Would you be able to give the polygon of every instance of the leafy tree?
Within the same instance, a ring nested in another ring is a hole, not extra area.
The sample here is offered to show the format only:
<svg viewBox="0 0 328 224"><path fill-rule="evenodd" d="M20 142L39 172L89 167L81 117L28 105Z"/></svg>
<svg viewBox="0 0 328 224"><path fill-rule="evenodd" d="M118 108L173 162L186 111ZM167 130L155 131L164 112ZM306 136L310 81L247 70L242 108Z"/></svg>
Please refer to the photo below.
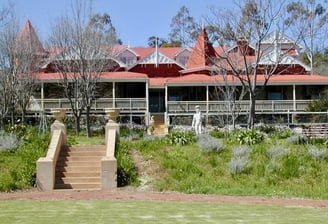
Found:
<svg viewBox="0 0 328 224"><path fill-rule="evenodd" d="M323 112L328 110L328 89L323 90L319 96L319 99L313 101L309 103L306 109L304 110L311 112Z"/></svg>
<svg viewBox="0 0 328 224"><path fill-rule="evenodd" d="M154 36L152 36L148 38L148 46L151 47L160 47L168 42L163 38L161 38Z"/></svg>
<svg viewBox="0 0 328 224"><path fill-rule="evenodd" d="M287 5L287 12L289 13L289 17L286 19L285 23L294 26L297 34L298 34L305 45L307 49L307 56L310 63L311 73L313 73L314 59L315 45L315 41L324 35L325 35L325 29L322 29L327 26L328 17L328 13L326 9L327 0L318 2L315 0L305 0L303 1L293 1Z"/></svg>
<svg viewBox="0 0 328 224"><path fill-rule="evenodd" d="M187 46L191 44L193 44L196 39L199 32L199 28L195 22L193 17L190 14L189 10L186 6L182 6L179 10L177 14L172 18L171 23L171 31L169 35L171 43L172 42L177 42L181 43L182 46Z"/></svg>
<svg viewBox="0 0 328 224"><path fill-rule="evenodd" d="M101 15L97 13L91 17L88 25L89 27L94 29L94 33L95 32L103 33L106 36L104 44L109 43L107 42L113 43L122 44L122 41L118 38L116 30L112 23L110 16L106 13L105 13L102 15Z"/></svg>

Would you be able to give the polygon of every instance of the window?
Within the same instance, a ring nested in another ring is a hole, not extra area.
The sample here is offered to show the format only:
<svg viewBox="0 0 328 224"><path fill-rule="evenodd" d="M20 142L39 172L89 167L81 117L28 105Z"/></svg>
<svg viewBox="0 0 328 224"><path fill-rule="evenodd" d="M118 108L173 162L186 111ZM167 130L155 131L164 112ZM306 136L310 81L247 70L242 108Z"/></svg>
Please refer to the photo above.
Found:
<svg viewBox="0 0 328 224"><path fill-rule="evenodd" d="M135 57L128 56L130 57L126 56L128 57L121 57L120 59L123 63L127 65L131 65L135 63L136 61Z"/></svg>

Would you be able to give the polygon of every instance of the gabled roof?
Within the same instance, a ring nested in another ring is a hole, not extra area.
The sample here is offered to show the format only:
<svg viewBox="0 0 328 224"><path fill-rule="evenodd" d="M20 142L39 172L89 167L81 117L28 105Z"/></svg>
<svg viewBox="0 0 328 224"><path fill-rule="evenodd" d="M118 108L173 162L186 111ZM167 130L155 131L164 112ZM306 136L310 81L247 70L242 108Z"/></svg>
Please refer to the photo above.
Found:
<svg viewBox="0 0 328 224"><path fill-rule="evenodd" d="M298 65L302 66L305 70L305 71L309 71L311 70L310 67L309 67L300 61L290 55L286 53L285 53L279 49L277 49L273 47L271 50L260 58L259 64L264 65L273 65L278 63L280 65Z"/></svg>
<svg viewBox="0 0 328 224"><path fill-rule="evenodd" d="M91 55L84 55L85 59L91 59L89 60L98 59L102 59L111 60L115 62L122 68L126 67L126 65L119 60L118 60L110 55L106 50L101 49L98 51L92 51L94 52L89 51L87 52ZM80 54L77 52L73 50L74 51L70 51L69 49L65 50L64 50L57 55L54 59L55 60L79 60L80 58Z"/></svg>
<svg viewBox="0 0 328 224"><path fill-rule="evenodd" d="M180 47L182 48L177 48L179 49L175 52L174 57L176 57L180 54L186 51L190 52L191 54L191 49L188 47Z"/></svg>
<svg viewBox="0 0 328 224"><path fill-rule="evenodd" d="M16 42L17 45L22 46L26 48L29 48L36 51L38 53L45 53L45 51L42 45L36 32L31 23L28 19L20 32L17 37Z"/></svg>
<svg viewBox="0 0 328 224"><path fill-rule="evenodd" d="M195 71L195 69L200 71L203 70L207 70L207 68L213 65L213 59L217 57L216 52L209 40L206 30L203 28L200 33L194 46L192 49L190 56L186 64L186 70L182 72L187 73L189 72L187 71Z"/></svg>
<svg viewBox="0 0 328 224"><path fill-rule="evenodd" d="M122 49L118 52L117 51L116 55L120 55L125 52L127 51L133 54L137 57L140 57L140 55L135 51L133 49L126 46L126 47Z"/></svg>
<svg viewBox="0 0 328 224"><path fill-rule="evenodd" d="M295 44L298 48L303 49L303 46L299 45L301 44L298 44L292 39L286 35L275 30L268 34L261 42L261 44L274 44L277 39L277 41L278 44Z"/></svg>
<svg viewBox="0 0 328 224"><path fill-rule="evenodd" d="M140 64L152 64L156 65L163 64L175 64L183 68L184 66L180 64L176 61L167 56L157 49L156 51L156 49L147 56L136 62L137 63L133 65L128 69L130 69Z"/></svg>

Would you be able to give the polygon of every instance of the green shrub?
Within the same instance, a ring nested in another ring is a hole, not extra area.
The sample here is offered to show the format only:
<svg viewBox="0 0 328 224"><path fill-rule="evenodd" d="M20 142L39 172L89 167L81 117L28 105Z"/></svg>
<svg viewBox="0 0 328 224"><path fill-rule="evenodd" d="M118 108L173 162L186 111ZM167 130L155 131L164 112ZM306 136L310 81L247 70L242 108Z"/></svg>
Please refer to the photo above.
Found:
<svg viewBox="0 0 328 224"><path fill-rule="evenodd" d="M177 145L182 146L187 145L196 141L194 132L190 131L185 132L173 131L172 130L165 138L165 142L171 145Z"/></svg>
<svg viewBox="0 0 328 224"><path fill-rule="evenodd" d="M137 183L137 170L129 152L129 144L125 143L124 141L120 141L117 148L115 152L115 156L117 160L117 182L119 187L133 184Z"/></svg>
<svg viewBox="0 0 328 224"><path fill-rule="evenodd" d="M263 132L267 134L272 134L276 132L277 130L275 127L275 126L265 124L260 124L262 125L258 125L256 128L256 130L259 130L257 131Z"/></svg>
<svg viewBox="0 0 328 224"><path fill-rule="evenodd" d="M299 177L300 169L299 170L300 164L300 163L298 159L295 155L291 154L286 155L288 156L283 157L282 162L283 165L281 170L279 170L279 175L284 178L288 178Z"/></svg>
<svg viewBox="0 0 328 224"><path fill-rule="evenodd" d="M227 134L223 131L216 129L213 130L209 132L211 133L208 133L212 136L216 138L225 138Z"/></svg>
<svg viewBox="0 0 328 224"><path fill-rule="evenodd" d="M18 168L17 166L18 180L16 181L22 182L22 185L34 186L35 185L36 177L36 162L40 157L44 157L48 148L50 141L50 136L49 134L45 134L43 135L35 135L30 141L30 142L25 144L17 150L16 155L21 158L21 163Z"/></svg>
<svg viewBox="0 0 328 224"><path fill-rule="evenodd" d="M129 141L132 140L136 140L142 138L144 135L146 128L145 126L141 125L133 124L133 123L131 124L122 124L120 127L120 137Z"/></svg>
<svg viewBox="0 0 328 224"><path fill-rule="evenodd" d="M158 137L146 135L142 140L135 142L134 143L134 147L135 147L141 152L144 154L148 154L148 155L159 150L162 146L166 144L164 140Z"/></svg>
<svg viewBox="0 0 328 224"><path fill-rule="evenodd" d="M50 141L50 137L48 133L40 135L37 132L35 128L27 126L23 128L26 130L26 135L20 136L24 139L24 144L21 145L17 150L13 151L2 152L1 156L4 156L0 163L1 174L0 177L0 191L12 191L18 189L28 188L34 186L35 186L36 176L36 162L40 157L44 157ZM14 135L14 131L10 133Z"/></svg>
<svg viewBox="0 0 328 224"><path fill-rule="evenodd" d="M292 135L292 131L288 129L285 129L281 130L277 130L274 132L270 134L271 139L272 138L281 139L285 139L291 136Z"/></svg>
<svg viewBox="0 0 328 224"><path fill-rule="evenodd" d="M0 191L3 192L8 192L18 189L18 185L17 187L15 179L11 176L13 175L0 174Z"/></svg>
<svg viewBox="0 0 328 224"><path fill-rule="evenodd" d="M263 141L265 137L264 133L259 131L255 129L251 129L247 130L238 130L234 131L232 135L232 139L236 141L240 144L253 145L257 144Z"/></svg>

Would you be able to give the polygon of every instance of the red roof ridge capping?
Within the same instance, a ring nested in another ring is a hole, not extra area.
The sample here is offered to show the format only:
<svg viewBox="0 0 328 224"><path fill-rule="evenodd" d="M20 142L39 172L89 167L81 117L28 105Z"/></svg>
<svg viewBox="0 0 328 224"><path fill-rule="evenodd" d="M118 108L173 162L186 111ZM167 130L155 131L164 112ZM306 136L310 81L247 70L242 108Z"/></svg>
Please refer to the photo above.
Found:
<svg viewBox="0 0 328 224"><path fill-rule="evenodd" d="M194 46L192 49L191 54L186 64L186 68L188 69L197 68L202 68L214 65L212 60L217 57L216 52L214 48L210 42L206 31L204 27L200 33Z"/></svg>
<svg viewBox="0 0 328 224"><path fill-rule="evenodd" d="M22 45L22 43L24 47L28 47L32 48L36 47L37 52L40 53L45 53L45 51L41 42L40 41L38 36L36 32L29 19L28 19L22 29L18 35L16 40L16 44Z"/></svg>

